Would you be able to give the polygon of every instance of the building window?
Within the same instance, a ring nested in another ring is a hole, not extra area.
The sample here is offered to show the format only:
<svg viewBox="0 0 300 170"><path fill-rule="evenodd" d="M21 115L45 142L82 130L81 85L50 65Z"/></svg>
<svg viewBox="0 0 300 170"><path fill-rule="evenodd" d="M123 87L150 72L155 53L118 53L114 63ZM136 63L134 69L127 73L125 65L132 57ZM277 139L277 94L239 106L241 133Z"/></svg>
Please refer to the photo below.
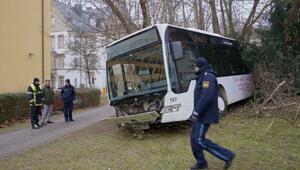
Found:
<svg viewBox="0 0 300 170"><path fill-rule="evenodd" d="M64 86L64 76L59 76L59 85L57 86L62 87Z"/></svg>
<svg viewBox="0 0 300 170"><path fill-rule="evenodd" d="M62 55L58 55L56 59L57 62L55 63L57 64L56 67L58 69L64 69L64 58L66 58Z"/></svg>
<svg viewBox="0 0 300 170"><path fill-rule="evenodd" d="M77 87L77 79L75 77L74 82L75 87Z"/></svg>
<svg viewBox="0 0 300 170"><path fill-rule="evenodd" d="M58 35L58 48L64 48L64 36L62 35Z"/></svg>
<svg viewBox="0 0 300 170"><path fill-rule="evenodd" d="M51 43L52 49L55 49L55 36L53 34L51 37Z"/></svg>
<svg viewBox="0 0 300 170"><path fill-rule="evenodd" d="M55 74L51 73L51 86L52 88L56 88L55 85L56 83Z"/></svg>
<svg viewBox="0 0 300 170"><path fill-rule="evenodd" d="M55 86L56 82L55 78L52 78L51 81L51 87L53 88L57 88Z"/></svg>
<svg viewBox="0 0 300 170"><path fill-rule="evenodd" d="M75 69L80 69L80 63L78 58L74 58L74 65Z"/></svg>
<svg viewBox="0 0 300 170"><path fill-rule="evenodd" d="M55 28L54 27L55 22L54 17L55 16L51 15L51 29Z"/></svg>
<svg viewBox="0 0 300 170"><path fill-rule="evenodd" d="M51 53L51 69L58 69L56 68L57 64L56 66L57 61L56 63L56 57L54 53Z"/></svg>

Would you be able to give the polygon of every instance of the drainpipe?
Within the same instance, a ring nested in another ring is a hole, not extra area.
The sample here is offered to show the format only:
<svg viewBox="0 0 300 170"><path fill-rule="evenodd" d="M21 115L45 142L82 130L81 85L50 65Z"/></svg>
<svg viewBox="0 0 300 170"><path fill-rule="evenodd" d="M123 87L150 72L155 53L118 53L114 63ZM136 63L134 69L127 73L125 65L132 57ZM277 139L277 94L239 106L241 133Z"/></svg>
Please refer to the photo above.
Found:
<svg viewBox="0 0 300 170"><path fill-rule="evenodd" d="M44 0L41 1L42 17L42 82L44 82L45 76L44 77L45 72L45 68L44 61L45 59L44 56L45 58L44 53L45 53L44 50L44 30L45 32L44 27Z"/></svg>

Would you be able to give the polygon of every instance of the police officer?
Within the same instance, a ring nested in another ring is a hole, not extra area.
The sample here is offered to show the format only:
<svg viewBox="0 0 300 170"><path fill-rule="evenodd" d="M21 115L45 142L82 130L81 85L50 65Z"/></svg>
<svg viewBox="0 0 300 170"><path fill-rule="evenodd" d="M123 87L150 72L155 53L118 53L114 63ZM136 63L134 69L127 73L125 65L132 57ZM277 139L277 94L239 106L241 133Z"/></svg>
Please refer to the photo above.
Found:
<svg viewBox="0 0 300 170"><path fill-rule="evenodd" d="M73 102L75 98L76 94L75 87L71 85L70 80L68 79L65 80L65 85L61 90L61 97L64 102L64 112L65 122L74 121L72 113L73 109Z"/></svg>
<svg viewBox="0 0 300 170"><path fill-rule="evenodd" d="M214 156L224 161L225 165L224 169L228 169L231 165L235 155L233 152L214 143L205 136L211 124L218 123L219 119L218 102L217 100L218 96L218 85L216 77L216 74L208 63L206 59L202 57L196 60L195 67L196 81L196 85L194 93L194 109L190 119L192 123L192 129L190 139L192 151L194 156L197 161L195 165L191 166L191 170L205 169L209 167L204 156L203 150L205 150Z"/></svg>
<svg viewBox="0 0 300 170"><path fill-rule="evenodd" d="M31 121L32 129L39 129L39 127L41 127L38 123L38 114L41 112L43 103L42 100L43 102L42 86L41 88L40 82L38 78L34 78L33 83L30 85L29 86L27 90L28 98L30 105L31 117Z"/></svg>

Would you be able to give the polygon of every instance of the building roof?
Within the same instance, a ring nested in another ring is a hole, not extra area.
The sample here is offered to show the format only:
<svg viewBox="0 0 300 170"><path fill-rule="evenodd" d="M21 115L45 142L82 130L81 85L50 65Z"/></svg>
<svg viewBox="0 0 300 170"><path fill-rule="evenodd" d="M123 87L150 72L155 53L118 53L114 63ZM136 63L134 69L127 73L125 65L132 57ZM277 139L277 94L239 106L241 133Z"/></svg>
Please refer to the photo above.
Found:
<svg viewBox="0 0 300 170"><path fill-rule="evenodd" d="M53 1L52 2L54 7L56 7L63 16L65 20L74 31L89 32L97 32L96 28L97 24L101 19L99 13L95 10L89 8L88 10L83 10L83 9L82 5L79 5L71 6L61 2L55 0Z"/></svg>

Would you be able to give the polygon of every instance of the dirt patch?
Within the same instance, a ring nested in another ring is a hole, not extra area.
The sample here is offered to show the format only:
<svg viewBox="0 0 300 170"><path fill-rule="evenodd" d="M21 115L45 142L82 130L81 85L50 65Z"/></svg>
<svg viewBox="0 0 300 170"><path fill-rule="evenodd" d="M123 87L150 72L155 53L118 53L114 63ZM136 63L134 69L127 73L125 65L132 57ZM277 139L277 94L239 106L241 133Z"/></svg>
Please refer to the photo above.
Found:
<svg viewBox="0 0 300 170"><path fill-rule="evenodd" d="M84 129L90 133L97 134L99 133L110 132L118 129L117 125L112 121L110 120L102 120L104 121L100 121L100 122L95 124L91 126L86 129Z"/></svg>

